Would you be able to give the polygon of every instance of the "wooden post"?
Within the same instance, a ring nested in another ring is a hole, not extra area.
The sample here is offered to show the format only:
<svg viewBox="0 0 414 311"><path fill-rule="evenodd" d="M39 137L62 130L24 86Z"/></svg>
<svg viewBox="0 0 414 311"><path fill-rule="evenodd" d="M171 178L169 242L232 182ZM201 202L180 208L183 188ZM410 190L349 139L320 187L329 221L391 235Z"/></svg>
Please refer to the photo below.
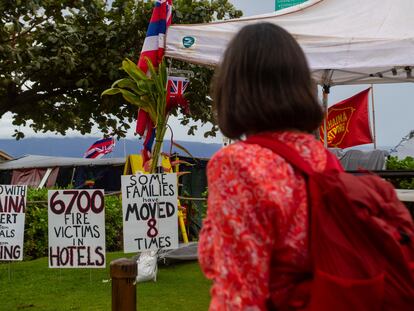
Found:
<svg viewBox="0 0 414 311"><path fill-rule="evenodd" d="M121 258L115 260L110 263L110 274L112 281L112 311L136 311L136 289L137 263L135 260L125 258Z"/></svg>

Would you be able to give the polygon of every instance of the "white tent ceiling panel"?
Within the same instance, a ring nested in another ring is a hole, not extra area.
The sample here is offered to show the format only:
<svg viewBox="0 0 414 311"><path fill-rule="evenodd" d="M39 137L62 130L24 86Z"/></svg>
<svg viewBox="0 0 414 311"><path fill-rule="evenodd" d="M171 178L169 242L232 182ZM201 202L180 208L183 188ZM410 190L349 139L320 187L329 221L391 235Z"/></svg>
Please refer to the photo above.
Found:
<svg viewBox="0 0 414 311"><path fill-rule="evenodd" d="M410 82L414 81L410 74L410 67L414 67L414 0L309 0L303 4L273 13L215 23L194 25L173 25L168 29L166 48L166 55L170 57L200 64L214 66L218 64L229 42L238 30L249 24L261 22L270 22L278 25L289 31L298 41L305 53L316 80L321 84L327 83L331 85L343 84ZM187 37L194 38L194 44L188 48L183 45L183 39ZM326 70L335 70L333 74L327 74ZM332 77L330 81L324 80L327 76Z"/></svg>

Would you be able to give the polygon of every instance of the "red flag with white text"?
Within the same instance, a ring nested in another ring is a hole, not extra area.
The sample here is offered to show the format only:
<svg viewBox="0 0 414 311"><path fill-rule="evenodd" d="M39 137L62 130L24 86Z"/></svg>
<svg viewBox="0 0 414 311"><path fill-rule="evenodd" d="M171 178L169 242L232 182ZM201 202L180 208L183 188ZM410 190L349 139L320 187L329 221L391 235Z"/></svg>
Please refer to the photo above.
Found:
<svg viewBox="0 0 414 311"><path fill-rule="evenodd" d="M326 123L327 127L327 135L328 147L345 148L364 144L373 143L369 122L368 107L368 97L371 87L361 92L332 106L328 108L328 114ZM324 141L324 123L320 128L320 138L323 143Z"/></svg>

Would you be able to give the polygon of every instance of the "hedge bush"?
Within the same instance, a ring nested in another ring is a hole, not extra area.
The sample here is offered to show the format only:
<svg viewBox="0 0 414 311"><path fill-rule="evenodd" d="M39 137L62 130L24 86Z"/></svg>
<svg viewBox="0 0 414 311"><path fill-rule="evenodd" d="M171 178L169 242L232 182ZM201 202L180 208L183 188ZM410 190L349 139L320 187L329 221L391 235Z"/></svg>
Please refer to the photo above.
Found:
<svg viewBox="0 0 414 311"><path fill-rule="evenodd" d="M106 251L118 251L122 249L123 243L123 234L122 211L122 204L120 196L105 196L105 220L106 242Z"/></svg>
<svg viewBox="0 0 414 311"><path fill-rule="evenodd" d="M409 156L401 160L400 160L395 156L390 156L386 162L386 170L409 170L414 171L414 158ZM408 177L404 178L390 178L389 181L393 184L395 188L400 189L414 189L414 178ZM404 203L410 212L414 220L414 202L404 202Z"/></svg>
<svg viewBox="0 0 414 311"><path fill-rule="evenodd" d="M29 203L26 210L24 246L24 259L29 260L43 257L48 255L48 225L47 196L47 189L35 189L29 188L28 191L27 200ZM106 241L106 251L117 251L122 249L122 208L120 196L105 196L105 219Z"/></svg>
<svg viewBox="0 0 414 311"><path fill-rule="evenodd" d="M386 169L389 170L414 170L414 158L409 156L401 160L400 160L395 156L391 156L387 159L386 164ZM414 189L414 178L408 178L394 178L390 180L396 188L401 189Z"/></svg>

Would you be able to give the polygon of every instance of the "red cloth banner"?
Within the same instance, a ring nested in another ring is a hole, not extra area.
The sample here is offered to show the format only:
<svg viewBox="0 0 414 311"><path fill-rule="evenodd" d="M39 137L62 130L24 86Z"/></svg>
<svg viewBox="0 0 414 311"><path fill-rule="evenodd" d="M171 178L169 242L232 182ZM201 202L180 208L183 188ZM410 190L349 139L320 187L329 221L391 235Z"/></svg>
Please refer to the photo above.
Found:
<svg viewBox="0 0 414 311"><path fill-rule="evenodd" d="M372 143L373 141L370 129L368 111L368 96L371 89L369 88L361 92L332 106L328 109L327 122L326 120L327 130L327 135L328 147L345 148L365 144ZM320 138L323 143L324 141L324 123L320 128Z"/></svg>

